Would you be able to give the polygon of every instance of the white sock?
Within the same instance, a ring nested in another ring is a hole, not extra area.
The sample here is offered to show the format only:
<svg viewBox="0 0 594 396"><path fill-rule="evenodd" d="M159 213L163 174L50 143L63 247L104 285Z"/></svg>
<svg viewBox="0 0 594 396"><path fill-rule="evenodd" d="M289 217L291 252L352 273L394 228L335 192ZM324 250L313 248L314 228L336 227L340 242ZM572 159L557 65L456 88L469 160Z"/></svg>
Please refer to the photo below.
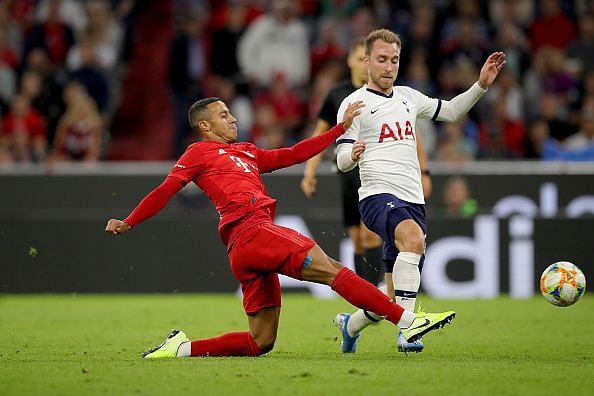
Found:
<svg viewBox="0 0 594 396"><path fill-rule="evenodd" d="M192 342L188 341L183 343L178 347L177 355L175 356L180 357L190 357L191 355L191 343Z"/></svg>
<svg viewBox="0 0 594 396"><path fill-rule="evenodd" d="M407 328L411 325L415 318L415 316L414 312L405 309L397 325L399 329L405 329Z"/></svg>
<svg viewBox="0 0 594 396"><path fill-rule="evenodd" d="M408 252L400 252L397 257L393 269L393 280L396 297L396 303L400 305L407 310L414 312L417 294L420 286L420 277L419 264L421 255L419 254Z"/></svg>
<svg viewBox="0 0 594 396"><path fill-rule="evenodd" d="M385 318L374 313L370 311L366 311L362 309L359 309L351 315L347 324L347 333L352 337L358 334L364 329L371 324L379 322ZM387 295L387 288L385 285L378 289Z"/></svg>

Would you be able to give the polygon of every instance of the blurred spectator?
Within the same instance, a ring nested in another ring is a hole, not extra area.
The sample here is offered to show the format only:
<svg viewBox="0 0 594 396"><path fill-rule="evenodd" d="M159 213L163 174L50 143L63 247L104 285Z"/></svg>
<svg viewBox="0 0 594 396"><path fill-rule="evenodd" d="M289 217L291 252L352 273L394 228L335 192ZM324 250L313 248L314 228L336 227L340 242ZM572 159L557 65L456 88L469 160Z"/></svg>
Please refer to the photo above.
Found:
<svg viewBox="0 0 594 396"><path fill-rule="evenodd" d="M90 45L93 49L94 55L97 64L102 70L111 71L115 67L117 62L122 38L122 31L120 26L113 18L107 2L102 0L91 0L86 5L89 22L87 30L82 36L81 41L73 46L68 53L66 62L67 68L71 70L81 68L82 62L81 47L85 45Z"/></svg>
<svg viewBox="0 0 594 396"><path fill-rule="evenodd" d="M436 95L436 88L431 79L428 66L425 52L421 50L415 50L411 55L408 65L404 73L402 85L411 87L423 93L428 96L432 97Z"/></svg>
<svg viewBox="0 0 594 396"><path fill-rule="evenodd" d="M546 141L550 139L550 133L549 126L548 122L542 119L538 119L533 121L530 125L528 129L528 133L525 152L526 158L531 159L541 159L543 155L544 146Z"/></svg>
<svg viewBox="0 0 594 396"><path fill-rule="evenodd" d="M266 106L271 106L275 113L276 125L288 132L294 131L300 126L303 119L303 106L297 93L291 90L287 80L283 73L279 72L275 74L271 88L260 93L255 99L255 107Z"/></svg>
<svg viewBox="0 0 594 396"><path fill-rule="evenodd" d="M437 97L444 99L450 99L456 96L461 90L461 88L458 83L458 77L457 68L450 62L444 62L439 70L438 75L438 84Z"/></svg>
<svg viewBox="0 0 594 396"><path fill-rule="evenodd" d="M492 26L497 26L499 30L505 26L513 26L525 31L530 25L533 22L535 5L533 0L492 0L488 1L490 20Z"/></svg>
<svg viewBox="0 0 594 396"><path fill-rule="evenodd" d="M265 149L273 149L283 147L286 142L284 131L278 126L274 108L269 104L259 106L255 110L255 123L251 133L251 141L259 147Z"/></svg>
<svg viewBox="0 0 594 396"><path fill-rule="evenodd" d="M436 18L434 5L429 1L422 1L413 8L411 17L406 19L409 22L404 39L405 44L401 50L400 70L407 70L411 61L417 56L412 53L421 55L425 58L426 66L430 73L431 78L435 80L441 63L441 59L439 55L439 44L434 31Z"/></svg>
<svg viewBox="0 0 594 396"><path fill-rule="evenodd" d="M453 0L453 6L454 10L453 15L447 18L441 31L442 46L453 40L459 40L463 38L464 32L472 32L472 40L479 42L485 42L488 38L488 25L482 14L481 5L478 0Z"/></svg>
<svg viewBox="0 0 594 396"><path fill-rule="evenodd" d="M552 47L545 46L539 49L532 58L532 65L525 75L524 82L524 91L526 98L528 117L533 118L540 115L539 103L544 94L553 94L558 96L558 104L563 112L567 112L568 102L569 96L577 93L577 82L572 75L565 70L565 59L562 51Z"/></svg>
<svg viewBox="0 0 594 396"><path fill-rule="evenodd" d="M570 44L567 50L567 54L569 59L577 63L576 66L577 71L582 75L586 73L594 70L594 14L590 13L579 17L579 30L580 34L578 38Z"/></svg>
<svg viewBox="0 0 594 396"><path fill-rule="evenodd" d="M345 51L339 40L338 34L338 20L330 18L319 21L319 30L317 42L312 46L311 53L311 72L313 76L328 62L342 59L345 55Z"/></svg>
<svg viewBox="0 0 594 396"><path fill-rule="evenodd" d="M9 41L7 35L7 30L4 26L0 26L0 64L12 69L15 70L19 64L19 59L17 53Z"/></svg>
<svg viewBox="0 0 594 396"><path fill-rule="evenodd" d="M574 105L576 108L581 109L582 103L591 99L594 100L594 70L591 70L584 74L579 92L579 96L575 102Z"/></svg>
<svg viewBox="0 0 594 396"><path fill-rule="evenodd" d="M550 94L545 94L540 99L540 114L544 120L548 123L550 136L561 143L564 140L569 136L576 132L574 127L567 122L567 107L563 106L558 96Z"/></svg>
<svg viewBox="0 0 594 396"><path fill-rule="evenodd" d="M9 104L16 91L16 73L9 67L1 63L0 64L0 116L6 111L9 106Z"/></svg>
<svg viewBox="0 0 594 396"><path fill-rule="evenodd" d="M221 26L217 26L213 34L212 41L211 70L215 73L224 76L240 80L239 76L240 68L237 58L238 44L241 37L244 33L248 22L248 8L241 3L239 4L227 5L224 9L224 13L219 17Z"/></svg>
<svg viewBox="0 0 594 396"><path fill-rule="evenodd" d="M355 10L349 20L349 36L354 38L359 37L366 37L372 30L376 28L375 19L373 12L370 7L362 7Z"/></svg>
<svg viewBox="0 0 594 396"><path fill-rule="evenodd" d="M272 12L262 16L251 24L239 42L238 53L238 60L243 73L250 80L260 86L269 87L272 83L275 73L283 73L291 86L297 86L307 83L310 77L309 46L306 28L302 21L295 18L295 0L272 0Z"/></svg>
<svg viewBox="0 0 594 396"><path fill-rule="evenodd" d="M458 21L455 35L448 39L443 41L441 45L441 52L445 59L452 61L456 63L463 61L468 61L477 66L482 65L489 54L488 49L488 42L479 34L479 30L475 24L475 21L469 18L465 18Z"/></svg>
<svg viewBox="0 0 594 396"><path fill-rule="evenodd" d="M320 0L321 6L320 5L322 15L331 16L341 16L350 15L355 12L360 4L360 0Z"/></svg>
<svg viewBox="0 0 594 396"><path fill-rule="evenodd" d="M310 120L315 120L330 89L343 79L346 73L344 65L344 60L327 62L315 76L312 85L309 97L307 101L307 115ZM367 72L365 69L365 78L367 78Z"/></svg>
<svg viewBox="0 0 594 396"><path fill-rule="evenodd" d="M14 11L17 5L8 1L0 1L0 34L3 36L0 41L5 44L0 44L0 46L5 45L13 51L17 61L20 59L22 54L23 28L29 28L26 26L20 26L18 20L16 20L14 15L11 15L11 7ZM9 55L9 59L11 59L13 55ZM26 3L22 1L18 3ZM16 67L16 63L13 67Z"/></svg>
<svg viewBox="0 0 594 396"><path fill-rule="evenodd" d="M91 36L87 36L80 40L79 45L80 63L69 72L69 80L77 80L83 85L90 96L92 97L101 113L105 114L107 108L109 97L109 86L103 70L100 66L97 54L96 44Z"/></svg>
<svg viewBox="0 0 594 396"><path fill-rule="evenodd" d="M525 146L525 139L524 124L522 120L518 118L513 118L509 115L505 100L498 100L493 103L493 116L488 118L481 123L481 149L479 153L479 157L484 158L500 159L519 158L523 157Z"/></svg>
<svg viewBox="0 0 594 396"><path fill-rule="evenodd" d="M172 42L169 67L169 81L174 101L174 124L173 155L176 159L184 152L187 145L186 139L190 128L187 121L187 112L190 105L204 95L203 79L207 71L206 50L202 34L206 25L207 19L198 15L193 14L181 16L180 29Z"/></svg>
<svg viewBox="0 0 594 396"><path fill-rule="evenodd" d="M459 162L466 162L474 159L477 151L477 147L470 139L465 136L460 121L453 123L444 123L441 128L441 135L439 147L437 153L437 159L442 161Z"/></svg>
<svg viewBox="0 0 594 396"><path fill-rule="evenodd" d="M531 47L533 52L546 45L561 49L565 49L569 43L575 39L576 35L576 30L575 23L566 15L563 12L560 5L560 0L541 0L541 13L530 27L530 36Z"/></svg>
<svg viewBox="0 0 594 396"><path fill-rule="evenodd" d="M41 22L45 21L49 18L51 14L55 13L58 20L74 28L78 32L84 31L87 26L88 20L83 8L82 2L75 0L41 0L38 5L36 11L36 19Z"/></svg>
<svg viewBox="0 0 594 396"><path fill-rule="evenodd" d="M476 214L478 207L477 202L471 197L468 185L466 179L460 176L452 176L445 182L443 193L443 199L445 206L445 215L450 217L459 218L471 218Z"/></svg>
<svg viewBox="0 0 594 396"><path fill-rule="evenodd" d="M566 139L564 143L564 148L568 150L580 150L594 145L594 99L589 99L582 107L581 115L580 130L575 134Z"/></svg>
<svg viewBox="0 0 594 396"><path fill-rule="evenodd" d="M27 70L21 75L20 89L20 93L27 97L31 104L44 118L47 124L47 130L48 142L50 142L53 137L55 132L55 128L57 124L58 112L53 113L52 109L54 105L51 102L51 98L46 91L43 90L43 80L41 74L33 70Z"/></svg>
<svg viewBox="0 0 594 396"><path fill-rule="evenodd" d="M48 142L54 141L53 140L58 120L65 108L62 97L62 78L66 78L59 73L55 73L52 69L47 55L43 49L38 48L31 51L28 55L24 66L25 70L21 80L21 85L22 93L29 97L33 106L46 118L47 124L47 134ZM34 74L38 75L41 80L41 88L37 87L38 83Z"/></svg>
<svg viewBox="0 0 594 396"><path fill-rule="evenodd" d="M51 161L97 161L100 155L100 151L102 128L102 121L101 116L92 98L87 95L82 85L76 82L71 82L64 88L64 100L66 104L66 111L60 119L53 145L53 151L51 157Z"/></svg>
<svg viewBox="0 0 594 396"><path fill-rule="evenodd" d="M525 35L517 26L508 23L508 24L499 25L496 39L498 50L505 52L506 56L506 61L505 70L511 72L516 76L521 76L528 68L530 64L530 60L527 47L527 41Z"/></svg>
<svg viewBox="0 0 594 396"><path fill-rule="evenodd" d="M47 13L44 19L37 23L27 35L25 41L25 54L36 48L43 48L48 55L48 57L54 66L61 67L64 65L67 53L70 48L74 43L74 34L72 28L61 20L59 15L61 2L58 0L47 0Z"/></svg>
<svg viewBox="0 0 594 396"><path fill-rule="evenodd" d="M25 95L17 94L12 101L10 111L3 119L1 133L2 146L5 147L13 161L20 162L40 162L44 160L46 156L47 147L45 123L42 117L35 109L30 106L29 100Z"/></svg>

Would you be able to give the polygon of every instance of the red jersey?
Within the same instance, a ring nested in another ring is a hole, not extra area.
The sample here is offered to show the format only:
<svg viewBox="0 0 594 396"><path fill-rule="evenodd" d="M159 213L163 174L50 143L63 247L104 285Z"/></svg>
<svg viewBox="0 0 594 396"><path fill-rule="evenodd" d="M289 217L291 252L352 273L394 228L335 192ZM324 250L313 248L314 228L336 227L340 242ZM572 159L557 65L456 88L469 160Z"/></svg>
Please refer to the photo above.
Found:
<svg viewBox="0 0 594 396"><path fill-rule="evenodd" d="M259 173L267 173L277 169L275 165L276 156L273 151L262 150L250 143L240 143L228 144L212 141L205 141L191 144L172 169L168 176L180 178L186 183L193 181L213 203L220 216L219 229L222 239L225 244L232 242L232 236L238 234L242 230L259 223L272 220L276 203L276 199L270 198ZM241 218L245 219L235 227L227 227ZM255 211L259 208L266 208L267 210ZM248 216L251 212L257 216Z"/></svg>
<svg viewBox="0 0 594 396"><path fill-rule="evenodd" d="M250 143L237 143L229 144L212 141L202 141L189 146L170 172L164 183L148 195L124 221L133 226L158 212L176 192L192 180L214 204L220 216L219 231L221 239L229 247L239 233L252 226L266 222L272 222L277 201L269 196L259 174L266 173L302 162L318 154L335 141L344 131L341 123L324 134L304 140L291 147L273 150L263 150Z"/></svg>

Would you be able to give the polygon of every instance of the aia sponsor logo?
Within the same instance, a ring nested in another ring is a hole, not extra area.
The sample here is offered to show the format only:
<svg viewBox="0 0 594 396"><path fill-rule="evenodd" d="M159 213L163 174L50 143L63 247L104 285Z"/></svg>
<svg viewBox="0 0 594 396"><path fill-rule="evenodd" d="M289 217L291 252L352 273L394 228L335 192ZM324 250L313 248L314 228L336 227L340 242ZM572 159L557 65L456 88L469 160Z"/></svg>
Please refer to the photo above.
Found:
<svg viewBox="0 0 594 396"><path fill-rule="evenodd" d="M382 125L379 137L378 143L382 143L386 140L397 141L407 139L411 140L415 140L415 136L411 122L407 120L404 126L404 131L399 122L395 122L394 127L391 127L389 124L385 123Z"/></svg>

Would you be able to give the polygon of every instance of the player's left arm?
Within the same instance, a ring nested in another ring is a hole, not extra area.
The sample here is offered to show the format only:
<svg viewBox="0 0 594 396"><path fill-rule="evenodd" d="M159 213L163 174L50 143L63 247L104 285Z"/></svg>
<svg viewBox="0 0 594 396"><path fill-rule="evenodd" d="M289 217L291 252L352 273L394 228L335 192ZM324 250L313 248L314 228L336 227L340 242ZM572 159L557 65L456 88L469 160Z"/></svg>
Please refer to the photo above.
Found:
<svg viewBox="0 0 594 396"><path fill-rule="evenodd" d="M307 160L322 152L350 127L354 118L360 114L361 108L365 106L362 101L358 101L349 105L345 113L342 122L338 124L326 132L314 137L307 138L291 147L273 150L257 150L257 160L260 173L265 173L297 164Z"/></svg>

